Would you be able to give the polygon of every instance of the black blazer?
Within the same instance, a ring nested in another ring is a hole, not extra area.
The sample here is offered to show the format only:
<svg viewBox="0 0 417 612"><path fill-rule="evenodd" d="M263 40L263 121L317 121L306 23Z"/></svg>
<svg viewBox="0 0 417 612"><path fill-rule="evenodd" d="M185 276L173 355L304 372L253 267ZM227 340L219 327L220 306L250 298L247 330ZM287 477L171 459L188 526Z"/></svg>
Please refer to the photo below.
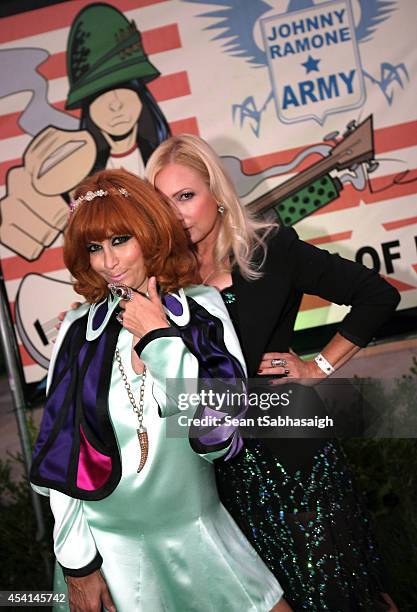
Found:
<svg viewBox="0 0 417 612"><path fill-rule="evenodd" d="M245 280L235 266L232 272L233 287L235 291L239 330L242 348L247 364L249 377L255 376L263 353L268 351L289 352L295 321L303 294L312 294L338 304L351 305L351 310L339 325L338 332L355 344L362 347L369 342L378 328L394 311L400 299L399 292L375 272L357 263L350 261L301 241L294 229L282 227L267 238L267 253L261 269L263 276L259 279L252 281ZM262 254L259 248L254 258L262 262Z"/></svg>

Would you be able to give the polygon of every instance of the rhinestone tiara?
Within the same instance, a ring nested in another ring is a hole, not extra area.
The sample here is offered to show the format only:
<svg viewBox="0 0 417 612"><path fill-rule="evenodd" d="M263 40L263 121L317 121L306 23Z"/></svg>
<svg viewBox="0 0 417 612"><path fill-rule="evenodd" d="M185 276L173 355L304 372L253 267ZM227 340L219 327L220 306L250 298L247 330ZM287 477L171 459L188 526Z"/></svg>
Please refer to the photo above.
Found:
<svg viewBox="0 0 417 612"><path fill-rule="evenodd" d="M71 200L69 205L70 209L70 216L76 210L83 201L91 202L93 200L98 197L103 197L109 195L109 190L100 189L95 191L88 191L84 194L80 196L75 200ZM130 195L128 191L122 187L120 188L116 188L110 192L119 193L126 197Z"/></svg>

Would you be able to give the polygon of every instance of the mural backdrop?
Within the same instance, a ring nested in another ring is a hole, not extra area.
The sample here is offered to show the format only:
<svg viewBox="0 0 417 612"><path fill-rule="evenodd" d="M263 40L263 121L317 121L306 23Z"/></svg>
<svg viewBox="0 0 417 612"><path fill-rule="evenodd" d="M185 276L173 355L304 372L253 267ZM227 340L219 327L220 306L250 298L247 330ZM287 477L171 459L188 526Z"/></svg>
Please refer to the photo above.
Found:
<svg viewBox="0 0 417 612"><path fill-rule="evenodd" d="M233 177L243 202L258 212L272 214L281 224L294 226L303 239L379 270L402 294L401 309L417 306L417 110L415 99L417 52L415 45L416 4L414 0L120 0L105 4L77 0L2 19L0 31L0 252L7 290L15 319L27 381L43 378L55 335L55 315L76 298L62 260L62 232L66 224L71 193L82 178L102 167L122 167L142 175L150 152L171 133L187 132L201 135L216 148ZM337 322L345 309L306 295L297 322L297 329Z"/></svg>

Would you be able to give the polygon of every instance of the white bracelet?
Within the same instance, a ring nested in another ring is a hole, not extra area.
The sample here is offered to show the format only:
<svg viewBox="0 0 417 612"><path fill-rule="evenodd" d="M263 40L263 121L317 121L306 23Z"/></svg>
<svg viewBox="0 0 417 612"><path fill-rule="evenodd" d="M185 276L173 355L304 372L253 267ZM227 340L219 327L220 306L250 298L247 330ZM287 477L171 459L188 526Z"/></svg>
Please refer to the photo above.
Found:
<svg viewBox="0 0 417 612"><path fill-rule="evenodd" d="M335 370L335 369L320 352L314 359L314 360L320 369L327 375L329 375L336 371Z"/></svg>

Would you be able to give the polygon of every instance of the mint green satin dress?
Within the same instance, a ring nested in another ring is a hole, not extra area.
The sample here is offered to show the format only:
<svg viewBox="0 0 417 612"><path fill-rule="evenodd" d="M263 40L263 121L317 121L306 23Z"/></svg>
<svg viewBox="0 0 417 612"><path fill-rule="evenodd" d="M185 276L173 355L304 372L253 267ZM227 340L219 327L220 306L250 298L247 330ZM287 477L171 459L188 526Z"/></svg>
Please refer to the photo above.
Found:
<svg viewBox="0 0 417 612"><path fill-rule="evenodd" d="M147 345L141 355L148 367L145 390L144 423L148 430L149 442L149 455L143 471L136 473L140 455L136 433L137 419L130 404L116 361L113 366L109 399L110 417L119 443L122 465L122 477L116 489L107 498L97 501L80 501L51 489L50 500L55 519L54 540L57 559L66 567L82 567L91 561L98 550L103 558L102 570L118 612L268 612L282 596L281 587L219 501L211 460L225 451L219 451L203 458L192 450L187 437L171 438L166 436L168 421L176 416L159 417L151 386L159 375L185 378L196 375L197 359L186 350L180 338L157 338ZM131 363L132 335L123 328L119 336L118 345L125 371L135 396L138 397L141 377L134 372ZM217 316L221 313L225 327L225 337L229 345L235 334L219 297ZM55 583L56 592L66 591L60 568ZM207 300L201 300L207 309L212 302L213 295ZM241 355L237 342L232 351ZM64 604L55 609L68 609Z"/></svg>

